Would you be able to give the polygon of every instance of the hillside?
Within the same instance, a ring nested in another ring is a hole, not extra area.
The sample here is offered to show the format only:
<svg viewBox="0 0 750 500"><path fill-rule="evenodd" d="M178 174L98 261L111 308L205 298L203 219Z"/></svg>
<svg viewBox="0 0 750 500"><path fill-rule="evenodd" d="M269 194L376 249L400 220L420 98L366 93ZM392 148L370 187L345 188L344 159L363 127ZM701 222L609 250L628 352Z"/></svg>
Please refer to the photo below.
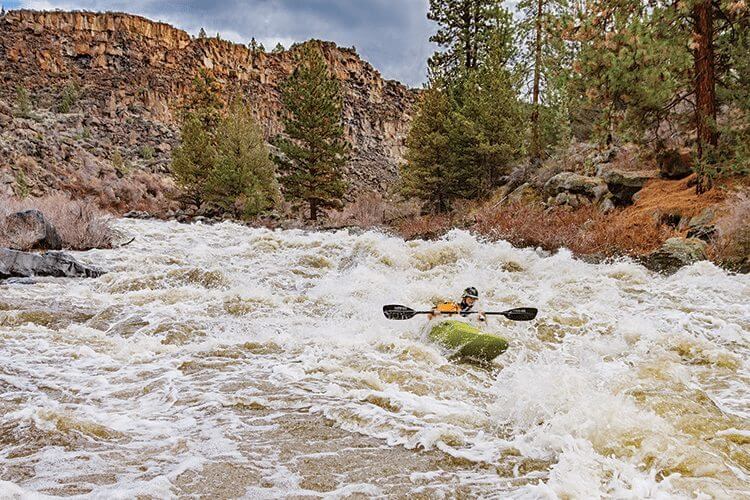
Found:
<svg viewBox="0 0 750 500"><path fill-rule="evenodd" d="M167 174L171 151L177 142L177 118L181 104L190 89L194 75L201 69L212 70L228 95L242 94L248 99L268 138L281 132L278 85L293 69L294 49L279 53L253 53L247 47L215 38L194 38L184 31L137 16L117 13L23 11L11 11L0 19L0 83L0 191L18 191L19 175L24 190L39 194L58 190L103 197L102 203L123 210L161 204L162 196L171 187ZM346 135L352 146L352 158L345 170L353 193L364 188L384 191L396 177L411 117L414 93L398 82L386 80L352 49L341 48L330 42L318 42L334 74L341 80L345 95L344 114ZM24 116L18 116L18 88L27 91L33 112ZM60 106L71 93L75 94L72 106Z"/></svg>

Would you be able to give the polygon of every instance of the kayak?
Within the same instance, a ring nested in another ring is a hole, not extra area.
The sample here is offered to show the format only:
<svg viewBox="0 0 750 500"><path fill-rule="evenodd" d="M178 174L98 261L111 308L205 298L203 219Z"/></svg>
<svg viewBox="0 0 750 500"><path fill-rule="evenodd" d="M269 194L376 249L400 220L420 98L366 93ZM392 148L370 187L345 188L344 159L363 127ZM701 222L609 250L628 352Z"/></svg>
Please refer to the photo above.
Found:
<svg viewBox="0 0 750 500"><path fill-rule="evenodd" d="M431 340L454 352L451 358L466 358L482 362L489 362L505 351L508 346L507 340L496 335L485 333L471 325L460 321L446 320L433 327L428 335Z"/></svg>

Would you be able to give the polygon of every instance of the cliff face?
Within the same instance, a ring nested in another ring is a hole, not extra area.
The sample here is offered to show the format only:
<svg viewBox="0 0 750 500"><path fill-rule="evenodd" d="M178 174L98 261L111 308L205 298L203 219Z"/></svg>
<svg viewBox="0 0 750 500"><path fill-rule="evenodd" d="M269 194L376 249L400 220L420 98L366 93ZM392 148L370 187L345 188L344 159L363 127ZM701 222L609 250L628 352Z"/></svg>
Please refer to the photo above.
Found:
<svg viewBox="0 0 750 500"><path fill-rule="evenodd" d="M197 39L174 27L132 15L112 13L12 11L0 19L0 98L13 103L17 87L26 88L36 106L50 108L59 100L64 88L73 84L80 86L79 120L74 125L88 130L89 135L102 138L105 144L99 148L104 157L112 156L107 147L127 151L144 144L156 151L156 159L150 162L152 171L165 171L170 150L176 144L177 116L182 101L191 89L193 77L201 68L210 69L222 84L227 94L241 93L247 98L269 138L281 132L278 84L293 70L294 51L276 54L254 53L244 46L213 38ZM386 189L397 175L397 166L402 158L414 100L414 93L397 82L385 80L352 50L340 48L331 43L318 42L332 70L342 83L344 94L344 118L346 135L352 146L352 159L347 167L347 176L354 189Z"/></svg>

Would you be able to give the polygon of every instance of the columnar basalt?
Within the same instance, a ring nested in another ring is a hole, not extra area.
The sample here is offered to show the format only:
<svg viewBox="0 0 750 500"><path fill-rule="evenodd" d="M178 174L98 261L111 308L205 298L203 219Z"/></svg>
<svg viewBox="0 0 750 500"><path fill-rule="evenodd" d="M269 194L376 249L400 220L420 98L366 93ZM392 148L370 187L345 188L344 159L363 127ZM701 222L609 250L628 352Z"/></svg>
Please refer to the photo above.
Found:
<svg viewBox="0 0 750 500"><path fill-rule="evenodd" d="M294 68L295 49L275 54L253 51L244 46L215 38L196 38L167 24L128 14L79 12L42 12L23 10L10 12L0 19L0 98L11 104L16 98L17 87L26 89L37 107L52 110L67 85L75 84L81 87L80 117L73 125L106 143L99 148L105 157L111 156L107 150L132 151L144 145L156 153L151 169L165 174L170 152L177 142L179 111L191 88L194 76L202 69L210 70L222 84L227 97L242 96L253 108L269 139L281 132L279 85ZM397 82L385 80L370 64L362 60L353 49L341 48L332 43L316 41L344 89L344 118L346 135L352 147L352 158L347 167L347 176L354 192L363 189L386 190L396 177L398 164L401 160L414 102L414 92ZM34 151L15 151L6 137L4 167L13 157L34 156ZM36 161L46 166L45 157ZM98 154L88 147L88 153Z"/></svg>

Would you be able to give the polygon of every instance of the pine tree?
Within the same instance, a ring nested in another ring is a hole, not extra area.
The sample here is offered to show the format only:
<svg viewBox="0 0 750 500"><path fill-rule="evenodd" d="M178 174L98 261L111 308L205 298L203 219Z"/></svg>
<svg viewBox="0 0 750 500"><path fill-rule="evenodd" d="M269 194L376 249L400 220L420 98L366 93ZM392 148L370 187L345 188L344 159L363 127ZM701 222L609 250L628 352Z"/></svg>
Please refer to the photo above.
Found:
<svg viewBox="0 0 750 500"><path fill-rule="evenodd" d="M501 175L508 174L512 166L524 153L525 113L517 97L517 82L504 64L502 49L487 57L483 65L460 80L450 81L433 80L430 87L422 93L416 116L406 142L406 163L402 168L402 192L407 196L419 198L428 203L430 209L440 212L448 211L456 199L471 199L487 195L499 182Z"/></svg>
<svg viewBox="0 0 750 500"><path fill-rule="evenodd" d="M430 0L430 9L427 17L439 25L438 31L429 39L441 47L442 51L434 54L429 60L430 69L435 76L444 78L461 72L478 68L492 44L497 44L498 38L506 41L507 58L512 55L511 14L496 0Z"/></svg>
<svg viewBox="0 0 750 500"><path fill-rule="evenodd" d="M278 195L274 166L262 136L248 108L237 102L226 110L221 95L221 87L209 72L201 71L194 80L193 90L187 101L182 116L183 121L180 146L174 151L171 171L176 183L187 200L199 206L207 202L216 205L225 211L246 217L253 216L272 206Z"/></svg>
<svg viewBox="0 0 750 500"><path fill-rule="evenodd" d="M205 29L202 27L201 26L198 36L199 39L203 39L207 38L207 35Z"/></svg>
<svg viewBox="0 0 750 500"><path fill-rule="evenodd" d="M316 44L306 44L299 49L297 65L290 77L282 84L281 99L286 111L283 121L287 138L279 138L278 145L283 157L278 160L286 199L305 202L308 206L310 219L316 221L320 209L339 206L346 189L342 173L346 158L347 147L344 141L342 122L342 100L339 82L329 74L327 64Z"/></svg>
<svg viewBox="0 0 750 500"><path fill-rule="evenodd" d="M461 185L465 178L448 175L455 171L449 163L450 144L448 132L451 121L451 103L447 93L434 84L422 92L415 116L406 141L406 163L401 170L401 190L405 196L418 198L433 204L430 208L439 212L445 212L449 210L452 200L456 199L455 184Z"/></svg>
<svg viewBox="0 0 750 500"><path fill-rule="evenodd" d="M659 139L660 124L680 117L686 104L694 107L692 125L696 131L695 140L700 192L710 185L710 177L724 168L720 165L726 158L735 156L738 147L726 142L722 143L720 131L716 121L722 95L729 96L732 81L737 73L732 56L734 46L741 42L743 21L748 17L747 6L742 2L709 2L705 0L693 0L677 3L659 1L646 4L640 0L598 1L590 3L590 10L582 14L583 21L577 36L581 43L580 66L581 79L589 82L588 94L592 101L598 102L606 120L609 140L617 133L631 133L633 139L640 140L645 130Z"/></svg>
<svg viewBox="0 0 750 500"><path fill-rule="evenodd" d="M217 153L214 146L212 137L202 121L195 115L188 115L183 122L180 145L174 151L172 161L171 172L176 184L187 200L199 207L206 199L210 174L217 162Z"/></svg>
<svg viewBox="0 0 750 500"><path fill-rule="evenodd" d="M522 0L517 4L521 20L518 26L518 34L523 46L518 68L530 83L531 89L530 143L529 147L530 159L533 164L538 164L548 148L554 146L565 135L567 118L559 113L560 106L565 107L564 98L571 64L572 48L564 40L564 28L570 23L567 0ZM549 118L557 118L556 122L550 124Z"/></svg>
<svg viewBox="0 0 750 500"><path fill-rule="evenodd" d="M221 121L215 133L216 141L216 165L210 170L207 186L208 197L226 211L241 213L246 218L254 216L272 207L278 201L279 191L275 176L275 169L261 131L247 106L239 101L231 105L226 116Z"/></svg>
<svg viewBox="0 0 750 500"><path fill-rule="evenodd" d="M277 43L272 52L273 53L277 54L279 53L283 53L285 50L284 46L280 43Z"/></svg>

